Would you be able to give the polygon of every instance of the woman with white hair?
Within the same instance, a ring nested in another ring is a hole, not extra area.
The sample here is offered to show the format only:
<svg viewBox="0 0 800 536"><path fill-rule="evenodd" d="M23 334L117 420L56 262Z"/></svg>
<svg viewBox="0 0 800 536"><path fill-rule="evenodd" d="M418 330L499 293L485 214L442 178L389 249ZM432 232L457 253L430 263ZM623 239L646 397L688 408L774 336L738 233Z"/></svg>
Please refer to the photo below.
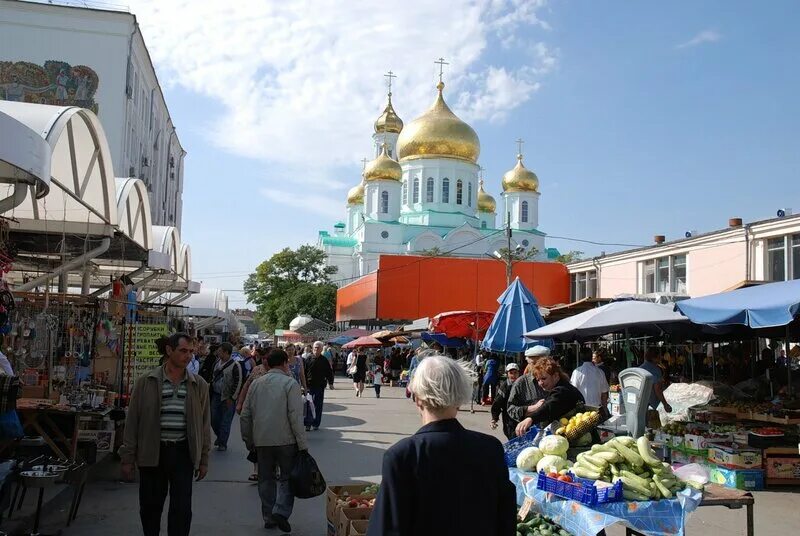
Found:
<svg viewBox="0 0 800 536"><path fill-rule="evenodd" d="M510 483L501 443L494 437L466 429L456 419L460 406L469 403L472 393L473 377L466 364L441 355L424 355L408 387L421 416L423 426L415 434L396 443L384 454L381 485L369 523L368 536L414 536L424 534L449 534L491 536L515 535L516 488ZM480 505L465 512L466 505Z"/></svg>

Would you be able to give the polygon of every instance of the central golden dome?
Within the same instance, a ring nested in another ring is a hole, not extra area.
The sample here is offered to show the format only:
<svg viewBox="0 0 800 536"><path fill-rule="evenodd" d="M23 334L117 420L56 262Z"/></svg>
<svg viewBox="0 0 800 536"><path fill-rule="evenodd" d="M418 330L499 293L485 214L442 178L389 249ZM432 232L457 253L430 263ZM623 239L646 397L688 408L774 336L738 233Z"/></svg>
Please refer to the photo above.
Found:
<svg viewBox="0 0 800 536"><path fill-rule="evenodd" d="M360 182L359 184L349 190L347 196L347 205L362 205L364 202L365 190L364 183Z"/></svg>
<svg viewBox="0 0 800 536"><path fill-rule="evenodd" d="M391 98L393 93L389 92L388 95L388 102L385 109L375 122L374 127L376 133L395 133L399 134L403 128L403 123L393 108Z"/></svg>
<svg viewBox="0 0 800 536"><path fill-rule="evenodd" d="M419 117L403 128L398 139L398 156L400 160L407 160L423 158L436 158L440 157L464 160L473 163L477 162L480 151L480 144L477 134L469 125L461 120L452 112L443 99L442 92L444 85L441 81L437 86L438 92L437 98L433 105Z"/></svg>
<svg viewBox="0 0 800 536"><path fill-rule="evenodd" d="M479 188L477 198L477 204L478 212L489 213L494 214L496 211L496 202L493 196L486 192L483 185L484 183L482 179L479 182Z"/></svg>
<svg viewBox="0 0 800 536"><path fill-rule="evenodd" d="M365 182L379 180L386 180L401 181L402 175L402 170L400 164L388 156L386 143L383 143L380 155L372 161L368 163L364 170L362 175Z"/></svg>
<svg viewBox="0 0 800 536"><path fill-rule="evenodd" d="M539 180L535 173L525 168L522 162L522 154L517 154L517 163L515 167L504 174L502 181L502 185L504 192L538 192Z"/></svg>

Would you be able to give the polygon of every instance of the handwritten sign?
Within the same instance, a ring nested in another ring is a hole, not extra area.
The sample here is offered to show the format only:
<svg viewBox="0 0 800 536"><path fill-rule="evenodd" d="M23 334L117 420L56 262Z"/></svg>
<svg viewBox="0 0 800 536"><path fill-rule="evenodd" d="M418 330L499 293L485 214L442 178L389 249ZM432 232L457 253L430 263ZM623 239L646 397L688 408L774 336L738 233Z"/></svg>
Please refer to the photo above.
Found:
<svg viewBox="0 0 800 536"><path fill-rule="evenodd" d="M527 517L533 505L533 499L529 497L526 497L523 503L518 512L518 518L524 521Z"/></svg>
<svg viewBox="0 0 800 536"><path fill-rule="evenodd" d="M164 324L146 324L138 323L128 326L125 341L126 347L125 354L126 358L125 383L130 388L139 377L159 365L161 356L156 347L156 339L169 334L168 326Z"/></svg>

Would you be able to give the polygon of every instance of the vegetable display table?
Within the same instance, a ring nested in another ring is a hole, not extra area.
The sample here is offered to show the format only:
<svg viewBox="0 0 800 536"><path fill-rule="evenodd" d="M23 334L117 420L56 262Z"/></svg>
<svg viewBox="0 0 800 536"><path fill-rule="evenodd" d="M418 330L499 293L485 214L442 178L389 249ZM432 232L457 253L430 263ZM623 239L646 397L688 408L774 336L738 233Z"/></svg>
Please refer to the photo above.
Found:
<svg viewBox="0 0 800 536"><path fill-rule="evenodd" d="M517 503L521 504L528 498L532 503L529 508L548 517L575 536L593 536L607 527L619 523L649 536L684 536L685 515L700 506L702 496L699 491L688 489L678 493L677 499L653 501L605 503L592 507L536 489L537 475L533 473L522 472L515 468L509 468L509 476L517 491Z"/></svg>

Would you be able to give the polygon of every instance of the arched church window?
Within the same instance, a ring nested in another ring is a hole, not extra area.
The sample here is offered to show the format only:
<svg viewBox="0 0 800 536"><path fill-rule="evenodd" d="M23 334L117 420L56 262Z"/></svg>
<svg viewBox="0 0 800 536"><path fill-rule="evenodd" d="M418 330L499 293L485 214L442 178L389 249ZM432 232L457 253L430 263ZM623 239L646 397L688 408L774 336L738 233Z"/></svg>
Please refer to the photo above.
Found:
<svg viewBox="0 0 800 536"><path fill-rule="evenodd" d="M413 203L419 203L420 195L420 180L419 176L414 178L413 187Z"/></svg>
<svg viewBox="0 0 800 536"><path fill-rule="evenodd" d="M441 202L444 203L449 203L449 178L444 177L442 181L442 193Z"/></svg>
<svg viewBox="0 0 800 536"><path fill-rule="evenodd" d="M388 214L389 210L389 192L385 190L381 192L381 208L380 212L384 214Z"/></svg>
<svg viewBox="0 0 800 536"><path fill-rule="evenodd" d="M472 205L472 183L470 182L468 182L468 206L471 207Z"/></svg>
<svg viewBox="0 0 800 536"><path fill-rule="evenodd" d="M487 223L486 221L482 221L481 224L481 229L486 229L487 227Z"/></svg>
<svg viewBox="0 0 800 536"><path fill-rule="evenodd" d="M404 181L402 184L402 198L403 204L407 205L408 203L408 181Z"/></svg>
<svg viewBox="0 0 800 536"><path fill-rule="evenodd" d="M463 183L461 179L458 179L456 183L456 204L461 205L463 202Z"/></svg>
<svg viewBox="0 0 800 536"><path fill-rule="evenodd" d="M522 201L521 205L520 214L520 218L521 222L526 223L528 222L529 215L528 206L528 202L526 201Z"/></svg>
<svg viewBox="0 0 800 536"><path fill-rule="evenodd" d="M434 180L432 177L428 177L426 183L426 202L432 203L434 199Z"/></svg>

